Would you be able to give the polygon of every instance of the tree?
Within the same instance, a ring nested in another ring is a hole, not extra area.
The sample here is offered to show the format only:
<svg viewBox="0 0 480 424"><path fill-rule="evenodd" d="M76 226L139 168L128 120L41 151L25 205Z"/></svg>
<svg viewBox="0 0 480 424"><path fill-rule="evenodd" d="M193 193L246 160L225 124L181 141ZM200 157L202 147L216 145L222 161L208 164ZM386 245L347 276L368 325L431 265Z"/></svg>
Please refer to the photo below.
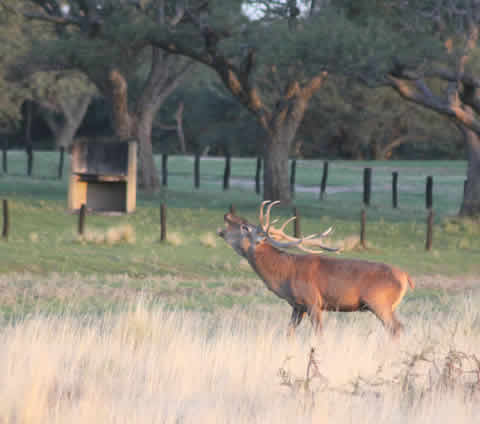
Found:
<svg viewBox="0 0 480 424"><path fill-rule="evenodd" d="M32 40L39 28L39 25L28 28L25 27L21 16L13 15L4 7L0 7L0 91L2 94L0 97L0 127L4 128L8 131L12 131L18 125L22 118L21 113L21 107L25 100L31 96L31 92L28 87L21 83L18 79L14 80L7 78L11 66L22 54L26 54L30 48Z"/></svg>
<svg viewBox="0 0 480 424"><path fill-rule="evenodd" d="M163 1L121 1L73 0L66 2L58 0L28 0L29 8L14 8L13 3L8 0L2 0L2 4L32 20L49 22L57 29L59 37L35 48L37 65L44 65L49 69L72 69L84 73L95 85L101 94L110 100L112 108L112 119L116 136L121 139L135 138L139 142L140 186L152 192L160 187L152 150L151 137L152 126L155 116L167 97L171 94L191 68L191 62L180 57L169 54L144 42L141 38L145 31L145 22L174 27L176 24L175 17L168 20L165 11L173 4ZM141 82L137 84L138 92L129 90L129 81L136 77L141 78Z"/></svg>
<svg viewBox="0 0 480 424"><path fill-rule="evenodd" d="M290 201L288 178L288 157L298 129L313 95L323 86L328 74L351 75L369 71L378 76L386 72L389 64L387 59L393 55L394 50L410 44L417 51L429 52L423 46L387 29L385 25L372 25L362 26L351 21L342 9L332 2L325 2L281 0L273 2L264 0L238 1L206 1L201 14L197 15L186 9L184 23L173 32L166 28L152 28L149 37L151 43L173 54L184 55L214 70L219 76L225 86L240 103L253 114L268 135L258 142L263 144L265 160L264 185L264 198ZM250 17L246 16L242 8L246 3L250 8Z"/></svg>
<svg viewBox="0 0 480 424"><path fill-rule="evenodd" d="M283 4L281 11L291 11L291 15L286 21L279 18L277 24L271 22L262 27L262 22L257 22L254 29L241 10L242 2L236 1L223 5L219 2L205 2L205 9L200 17L188 9L184 9L184 34L153 28L149 40L153 46L157 46L173 54L178 54L186 56L213 69L219 76L224 85L237 100L253 114L265 131L266 136L257 142L262 145L265 159L264 186L264 197L274 200L278 199L286 202L290 202L290 194L288 174L288 156L296 133L312 95L320 88L325 80L327 73L322 67L311 73L297 72L285 63L276 66L268 59L263 63L258 62L258 49L262 47L265 51L272 47L267 33L278 31L284 36L292 52L295 48L295 36L289 33L292 29L292 21L297 19L296 6L291 4ZM265 71L268 71L277 83L275 91L270 91L266 84L261 88L257 76L266 77ZM237 37L226 29L227 25L234 28ZM254 30L257 41L247 33ZM263 37L264 45L260 47L259 39ZM237 45L239 40L245 42L244 46ZM286 28L282 27L287 21L291 23ZM189 33L194 35L188 38L184 35ZM245 29L243 37L241 33L243 27Z"/></svg>
<svg viewBox="0 0 480 424"><path fill-rule="evenodd" d="M312 98L312 106L307 113L297 138L301 143L301 154L311 157L325 154L346 159L377 159L381 160L396 156L403 151L408 150L412 153L416 151L428 151L433 142L436 151L451 155L456 146L452 150L452 139L458 140L458 130L452 124L433 112L419 106L400 101L397 94L388 87L372 90L354 79L341 76L330 75L320 95ZM401 148L405 143L416 144L412 148Z"/></svg>
<svg viewBox="0 0 480 424"><path fill-rule="evenodd" d="M56 37L55 30L49 25L43 22L27 22L23 16L14 13L5 7L0 7L0 18L4 20L3 24L0 28L0 34L3 41L0 48L2 53L1 66L0 88L3 94L0 104L0 121L4 121L3 127L9 127L10 133L22 118L21 109L24 113L25 144L30 160L32 156L32 138L30 132L33 111L40 111L49 125L56 140L56 145L68 146L82 121L94 91L91 84L77 72L35 72L30 63L28 53L32 47L39 39L48 40Z"/></svg>
<svg viewBox="0 0 480 424"><path fill-rule="evenodd" d="M204 7L195 12L190 9L184 8L181 20L182 24L174 31L164 28L153 27L149 34L148 40L151 44L171 53L186 56L213 69L219 76L224 85L237 100L254 115L267 134L265 138L257 141L264 146L265 163L264 182L264 197L271 199L278 199L289 202L290 196L288 177L288 156L291 145L308 103L314 92L320 88L326 78L327 72L319 70L311 75L296 74L290 70L290 76L280 91L276 92L272 99L267 99L256 82L258 47L253 45L248 32L253 28L241 9L242 1L224 2L212 2L204 1ZM256 35L266 37L270 28L263 28L261 23L256 24ZM278 75L277 70L272 64L259 65L264 69L270 68L273 74ZM294 39L290 36L285 34L291 45ZM292 7L285 4L283 8L287 10ZM239 46L238 41L243 41L245 45Z"/></svg>
<svg viewBox="0 0 480 424"><path fill-rule="evenodd" d="M73 73L51 72L40 72L34 74L30 79L33 85L32 90L32 98L38 105L39 112L47 124L55 139L55 146L58 148L68 148L72 144L74 137L84 118L95 93L95 89L83 75L77 72Z"/></svg>
<svg viewBox="0 0 480 424"><path fill-rule="evenodd" d="M412 68L399 60L386 76L386 83L391 87L404 99L436 112L453 122L463 135L468 162L467 181L460 211L460 216L480 216L480 80L475 76L479 64L478 60L479 46L478 42L480 26L480 4L474 0L462 1L441 1L428 3L421 9L409 10L410 13L419 13L431 25L433 36L444 44L443 54L435 61L425 63L422 67Z"/></svg>

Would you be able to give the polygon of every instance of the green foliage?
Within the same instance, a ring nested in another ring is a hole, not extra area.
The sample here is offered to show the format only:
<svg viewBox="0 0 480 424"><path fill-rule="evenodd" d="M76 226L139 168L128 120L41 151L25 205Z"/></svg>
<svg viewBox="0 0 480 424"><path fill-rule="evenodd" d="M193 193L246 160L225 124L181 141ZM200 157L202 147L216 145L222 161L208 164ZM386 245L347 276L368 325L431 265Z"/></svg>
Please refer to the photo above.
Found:
<svg viewBox="0 0 480 424"><path fill-rule="evenodd" d="M410 147L401 144L393 150L393 158L419 158L420 151L434 159L434 154L443 154L443 157L463 158L464 152L461 148L463 141L456 127L438 115L421 107L405 102L399 101L397 94L388 88L371 89L350 79L330 75L321 91L312 99L312 106L307 112L297 138L301 146L301 156L306 157L326 156L356 159L363 158L375 158L375 150L380 151L397 138L406 137L405 141Z"/></svg>
<svg viewBox="0 0 480 424"><path fill-rule="evenodd" d="M29 93L28 89L20 84L6 79L11 66L15 63L16 59L27 52L31 44L31 32L21 17L0 6L0 94L0 127L10 128L17 124L20 118L20 106Z"/></svg>
<svg viewBox="0 0 480 424"><path fill-rule="evenodd" d="M154 141L157 152L179 152L177 135L175 129L164 130L158 125L170 121L180 103L184 103L183 123L188 151L192 153L208 148L210 154L223 154L227 151L234 155L256 155L258 149L257 141L265 136L264 131L257 122L227 91L217 76L204 66L199 66L193 74L170 97L157 120L157 126L154 125Z"/></svg>
<svg viewBox="0 0 480 424"><path fill-rule="evenodd" d="M34 100L49 107L54 109L59 102L66 101L75 95L88 93L94 90L83 76L76 72L54 71L42 70L49 52L49 46L56 41L60 40L59 34L50 24L37 20L28 20L14 10L19 10L30 2L25 1L17 2L7 1L9 8L0 6L0 19L4 21L0 25L0 80L0 89L3 94L0 98L0 121L6 122L11 127L11 122L17 122L21 119L20 108L25 100ZM59 65L66 65L62 61L67 53L63 51L57 51L55 55L55 63L50 67L58 69Z"/></svg>

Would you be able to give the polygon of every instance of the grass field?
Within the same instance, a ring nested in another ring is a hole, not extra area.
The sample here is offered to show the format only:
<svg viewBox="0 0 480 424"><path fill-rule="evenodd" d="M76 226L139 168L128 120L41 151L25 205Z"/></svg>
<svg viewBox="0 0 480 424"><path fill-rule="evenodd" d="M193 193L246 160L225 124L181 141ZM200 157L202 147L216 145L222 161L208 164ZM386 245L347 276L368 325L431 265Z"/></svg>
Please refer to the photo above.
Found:
<svg viewBox="0 0 480 424"><path fill-rule="evenodd" d="M480 298L480 222L455 218L460 204L466 164L460 161L426 162L331 162L326 200L317 200L322 162L298 161L295 203L302 215L302 233L315 233L334 224L335 232L328 243L345 248L344 256L383 261L400 266L413 275L417 285L400 306L399 315L407 330L398 343L390 343L385 331L371 314L327 314L324 333L320 338L312 335L309 323L303 324L294 342L284 337L290 309L267 291L248 265L214 235L231 203L235 204L238 213L255 222L260 199L253 191L254 160L232 159L232 190L222 192L223 160L203 159L201 189L193 190L191 157L170 157L169 188L149 197L139 193L136 213L128 216L87 216L87 234L81 239L76 235L77 217L66 210L68 176L56 181L57 154L44 152L35 154L34 178L25 177L25 153L9 151L9 174L0 176L0 199L9 199L11 231L8 241L0 240L0 338L4 347L0 352L0 422L44 423L59 422L260 423L270 422L401 423L477 423L479 418ZM365 165L373 168L372 204L367 211L367 249L358 248L362 172ZM425 252L425 220L424 190L426 175L433 175L435 220L433 251ZM168 243L160 243L159 206L163 201L168 207ZM391 171L399 171L399 210L391 208ZM278 208L274 215L288 218L291 208ZM317 350L309 363L311 347Z"/></svg>
<svg viewBox="0 0 480 424"><path fill-rule="evenodd" d="M168 311L142 297L119 314L106 314L99 318L73 317L68 314L36 315L0 329L0 376L0 421L7 423L277 423L401 423L478 423L480 392L478 349L480 342L478 295L463 293L443 300L442 307L430 300L417 300L403 308L407 331L398 342L392 343L372 314L329 314L322 337L313 336L308 327L303 327L293 341L286 338L283 323L287 308L279 305L245 311L238 308L206 314L190 311Z"/></svg>

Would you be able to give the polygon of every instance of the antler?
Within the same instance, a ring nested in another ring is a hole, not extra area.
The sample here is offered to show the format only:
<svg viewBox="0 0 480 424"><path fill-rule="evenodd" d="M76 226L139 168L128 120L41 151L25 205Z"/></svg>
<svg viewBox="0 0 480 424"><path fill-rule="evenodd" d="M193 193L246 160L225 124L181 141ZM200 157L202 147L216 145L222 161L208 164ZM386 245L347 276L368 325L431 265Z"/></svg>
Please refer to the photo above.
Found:
<svg viewBox="0 0 480 424"><path fill-rule="evenodd" d="M341 249L324 246L320 243L320 239L328 235L333 231L333 227L328 228L327 230L320 234L313 234L302 238L298 238L287 235L284 231L285 227L291 222L296 219L296 215L290 218L278 229L271 226L279 220L275 220L270 223L270 214L272 207L280 203L280 201L271 202L267 200L262 202L260 207L259 218L260 224L262 228L266 233L268 241L274 246L282 248L291 247L295 246L304 251L310 253L322 253L322 251L328 251L335 252ZM264 214L263 212L266 204L269 204L267 210L264 223ZM306 246L314 246L323 250L313 250ZM283 243L277 240L287 240L287 242Z"/></svg>

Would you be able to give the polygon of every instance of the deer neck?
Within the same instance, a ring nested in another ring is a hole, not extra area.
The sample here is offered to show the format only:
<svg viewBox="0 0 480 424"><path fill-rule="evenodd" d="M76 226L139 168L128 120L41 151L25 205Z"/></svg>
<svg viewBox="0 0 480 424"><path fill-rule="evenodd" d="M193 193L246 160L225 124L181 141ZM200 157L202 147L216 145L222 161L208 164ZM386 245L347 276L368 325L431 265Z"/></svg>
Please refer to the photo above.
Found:
<svg viewBox="0 0 480 424"><path fill-rule="evenodd" d="M269 289L281 297L282 289L286 282L291 281L294 269L292 265L292 255L279 250L265 243L257 247L249 249L247 255L247 259L254 270L262 279Z"/></svg>

